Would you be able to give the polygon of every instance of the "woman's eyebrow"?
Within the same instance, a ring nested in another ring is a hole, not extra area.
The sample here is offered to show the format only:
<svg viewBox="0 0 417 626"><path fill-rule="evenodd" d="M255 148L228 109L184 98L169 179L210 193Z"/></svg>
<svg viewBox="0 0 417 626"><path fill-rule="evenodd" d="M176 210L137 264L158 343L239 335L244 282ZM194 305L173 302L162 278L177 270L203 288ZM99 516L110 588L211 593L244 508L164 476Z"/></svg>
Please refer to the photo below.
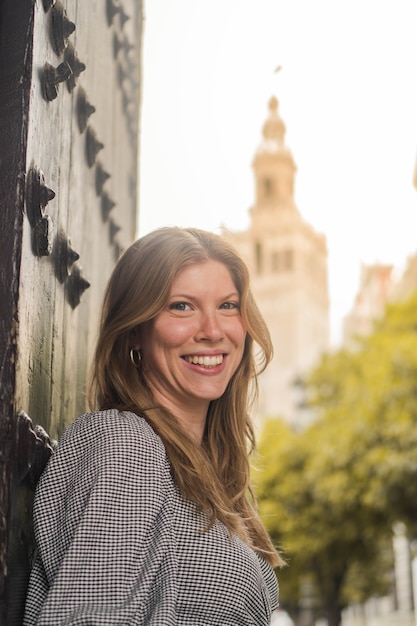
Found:
<svg viewBox="0 0 417 626"><path fill-rule="evenodd" d="M179 292L180 293L171 293L169 297L172 298L193 299L197 299L201 296L195 296L197 295L183 293ZM235 291L218 298L221 300L226 300L232 298L240 298L240 294L236 291Z"/></svg>

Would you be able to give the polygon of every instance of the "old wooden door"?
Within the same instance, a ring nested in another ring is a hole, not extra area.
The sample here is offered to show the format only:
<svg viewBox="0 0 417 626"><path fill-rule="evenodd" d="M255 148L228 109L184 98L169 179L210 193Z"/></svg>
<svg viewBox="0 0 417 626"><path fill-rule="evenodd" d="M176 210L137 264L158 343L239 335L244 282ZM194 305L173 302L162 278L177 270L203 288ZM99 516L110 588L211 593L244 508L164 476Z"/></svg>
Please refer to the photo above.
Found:
<svg viewBox="0 0 417 626"><path fill-rule="evenodd" d="M32 549L31 510L34 486L54 444L66 425L87 408L85 394L88 367L92 353L103 290L116 258L134 240L137 218L138 122L140 91L142 0L2 0L0 4L0 461L0 624L21 624Z"/></svg>

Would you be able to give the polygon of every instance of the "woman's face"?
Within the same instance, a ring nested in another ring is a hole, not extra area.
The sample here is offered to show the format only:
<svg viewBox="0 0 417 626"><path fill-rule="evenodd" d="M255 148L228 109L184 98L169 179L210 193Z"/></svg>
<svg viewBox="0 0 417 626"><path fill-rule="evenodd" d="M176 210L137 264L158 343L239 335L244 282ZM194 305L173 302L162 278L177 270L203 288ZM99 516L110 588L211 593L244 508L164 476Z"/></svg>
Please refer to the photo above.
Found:
<svg viewBox="0 0 417 626"><path fill-rule="evenodd" d="M179 272L174 280L167 305L155 318L143 326L139 334L137 347L141 349L143 374L156 400L174 413L194 411L198 415L206 414L210 401L220 397L240 363L243 355L246 332L240 312L240 297L227 266L217 261L209 261L185 267Z"/></svg>

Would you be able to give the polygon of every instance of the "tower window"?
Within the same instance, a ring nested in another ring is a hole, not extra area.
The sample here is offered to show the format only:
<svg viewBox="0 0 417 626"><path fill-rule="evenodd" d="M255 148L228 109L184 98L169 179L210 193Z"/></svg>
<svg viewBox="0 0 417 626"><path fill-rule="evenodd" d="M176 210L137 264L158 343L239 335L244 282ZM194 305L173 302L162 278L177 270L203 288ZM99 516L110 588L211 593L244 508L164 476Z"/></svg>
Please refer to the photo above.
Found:
<svg viewBox="0 0 417 626"><path fill-rule="evenodd" d="M255 245L255 259L256 269L257 273L261 273L263 269L263 250L262 245L260 242L256 242Z"/></svg>
<svg viewBox="0 0 417 626"><path fill-rule="evenodd" d="M294 255L293 250L289 249L273 252L271 258L271 263L272 271L277 272L282 272L291 271L294 266Z"/></svg>
<svg viewBox="0 0 417 626"><path fill-rule="evenodd" d="M284 269L288 271L293 269L294 261L293 250L288 249L284 251Z"/></svg>
<svg viewBox="0 0 417 626"><path fill-rule="evenodd" d="M281 256L280 252L276 251L272 253L271 262L273 271L276 272L280 271L281 260Z"/></svg>
<svg viewBox="0 0 417 626"><path fill-rule="evenodd" d="M269 178L264 178L262 182L263 188L263 195L265 198L270 197L273 195L274 186L273 183L273 179Z"/></svg>

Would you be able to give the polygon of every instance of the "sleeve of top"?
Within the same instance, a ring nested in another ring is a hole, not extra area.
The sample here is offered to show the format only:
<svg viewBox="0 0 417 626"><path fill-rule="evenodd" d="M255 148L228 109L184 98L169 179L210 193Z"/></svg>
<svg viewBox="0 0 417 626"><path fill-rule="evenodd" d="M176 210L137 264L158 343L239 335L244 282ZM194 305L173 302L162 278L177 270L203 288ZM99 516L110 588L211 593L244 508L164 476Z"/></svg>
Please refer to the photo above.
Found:
<svg viewBox="0 0 417 626"><path fill-rule="evenodd" d="M275 573L273 569L265 559L261 555L257 554L261 569L263 578L270 598L271 607L273 611L277 609L279 605L279 586L277 578Z"/></svg>
<svg viewBox="0 0 417 626"><path fill-rule="evenodd" d="M165 451L161 441L144 419L130 413L106 411L81 416L65 433L38 486L34 509L34 527L38 554L29 588L24 624L86 626L144 624L156 623L161 618L167 626L174 623L175 589L171 582L176 578L168 574L174 570L171 529L170 493L173 487ZM164 597L163 616L159 603Z"/></svg>

